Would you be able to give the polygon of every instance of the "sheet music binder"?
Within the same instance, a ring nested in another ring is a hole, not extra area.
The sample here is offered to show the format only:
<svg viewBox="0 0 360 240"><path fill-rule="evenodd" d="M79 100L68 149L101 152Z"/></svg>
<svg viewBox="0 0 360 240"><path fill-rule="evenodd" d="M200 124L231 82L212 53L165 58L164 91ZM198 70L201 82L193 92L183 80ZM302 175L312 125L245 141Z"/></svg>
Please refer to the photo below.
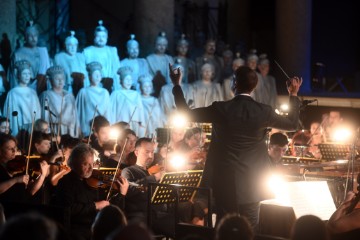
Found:
<svg viewBox="0 0 360 240"><path fill-rule="evenodd" d="M318 144L318 147L322 156L322 159L329 161L346 159L350 151L350 146L346 144L339 144L333 143L331 144Z"/></svg>
<svg viewBox="0 0 360 240"><path fill-rule="evenodd" d="M165 173L159 183L166 184L162 186L157 186L151 199L151 204L158 204L175 203L176 199L176 191L173 186L179 186L179 202L185 202L193 199L193 198L197 190L190 188L185 187L198 187L200 183L202 176L203 170L191 170L189 171L175 172L171 172ZM167 187L166 185L170 185L173 187Z"/></svg>

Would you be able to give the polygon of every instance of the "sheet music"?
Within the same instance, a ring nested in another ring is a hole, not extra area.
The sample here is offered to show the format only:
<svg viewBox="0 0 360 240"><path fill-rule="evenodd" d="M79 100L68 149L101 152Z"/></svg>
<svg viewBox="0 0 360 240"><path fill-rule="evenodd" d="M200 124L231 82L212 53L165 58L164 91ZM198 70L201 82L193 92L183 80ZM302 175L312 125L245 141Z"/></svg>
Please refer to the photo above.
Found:
<svg viewBox="0 0 360 240"><path fill-rule="evenodd" d="M311 214L316 216L324 220L328 220L336 209L335 205L328 186L326 181L301 181L297 182L285 182L281 190L281 197L277 199L269 201L264 201L263 204L271 204L288 206L293 207L296 217L298 218L302 216Z"/></svg>

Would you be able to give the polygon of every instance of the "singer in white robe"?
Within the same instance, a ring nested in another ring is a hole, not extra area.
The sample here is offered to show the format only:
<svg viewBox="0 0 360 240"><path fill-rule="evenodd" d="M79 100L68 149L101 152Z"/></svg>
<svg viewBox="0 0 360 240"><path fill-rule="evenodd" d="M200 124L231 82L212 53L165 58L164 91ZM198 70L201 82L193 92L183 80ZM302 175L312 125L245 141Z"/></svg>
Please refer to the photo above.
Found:
<svg viewBox="0 0 360 240"><path fill-rule="evenodd" d="M171 115L176 109L175 101L172 92L173 86L172 82L168 84L164 85L161 89L159 97L159 100L162 111L164 114L166 119L166 123L168 123L168 120ZM181 83L181 87L183 91L185 99L191 109L192 108L194 107L193 102L194 96L194 92L192 86L188 84L185 84Z"/></svg>
<svg viewBox="0 0 360 240"><path fill-rule="evenodd" d="M85 59L82 53L76 53L73 55L71 55L65 52L61 52L57 54L56 54L54 59L55 65L58 65L63 67L65 71L66 75L66 82L64 88L66 90L71 93L72 93L72 86L73 80L71 76L72 73L75 72L81 73L85 75L84 82L84 87L87 87L91 85L87 76L86 68Z"/></svg>
<svg viewBox="0 0 360 240"><path fill-rule="evenodd" d="M47 75L51 83L52 87L51 89L44 92L39 96L42 109L41 113L42 119L53 125L53 133L61 135L68 134L74 137L78 137L79 134L77 118L75 103L75 99L72 94L63 89L65 82L65 73L62 67L58 66L53 66L47 70Z"/></svg>
<svg viewBox="0 0 360 240"><path fill-rule="evenodd" d="M18 134L19 130L23 130L31 131L31 126L33 121L39 119L41 114L41 110L39 100L36 92L31 88L27 86L29 84L31 76L31 69L30 65L28 61L19 61L14 64L17 70L16 75L18 79L18 85L10 90L7 95L4 106L4 115L9 117L10 127L12 130L12 135L15 136ZM18 116L14 116L16 111Z"/></svg>
<svg viewBox="0 0 360 240"><path fill-rule="evenodd" d="M131 38L127 43L127 48L128 58L126 58L120 61L120 67L128 66L131 67L132 71L132 78L133 82L132 85L133 89L136 89L139 93L140 91L140 85L138 82L140 76L145 76L149 75L149 69L148 64L144 58L139 58L139 44L135 39L135 35L131 34L130 36Z"/></svg>
<svg viewBox="0 0 360 240"><path fill-rule="evenodd" d="M76 106L78 117L78 119L83 136L89 136L91 127L91 123L94 117L100 115L104 116L105 118L109 119L109 115L110 99L109 94L107 90L99 86L102 77L101 74L101 65L97 62L93 62L87 65L87 69L89 73L89 78L91 83L91 87L82 88L79 92L76 98Z"/></svg>
<svg viewBox="0 0 360 240"><path fill-rule="evenodd" d="M158 128L162 128L164 126L165 120L164 116L161 109L158 99L150 95L152 94L153 88L151 78L147 77L142 77L141 79L140 77L141 90L142 94L141 97L144 109L144 116L146 123L145 125L146 127L145 137L153 137L156 132L157 127Z"/></svg>
<svg viewBox="0 0 360 240"><path fill-rule="evenodd" d="M110 97L110 103L111 121L109 121L113 124L122 121L129 123L131 129L135 132L138 137L143 137L145 133L145 126L144 109L142 103L141 96L136 90L131 90L132 80L131 72L131 68L127 67L121 67L118 72L120 76L121 84L122 89L113 92Z"/></svg>
<svg viewBox="0 0 360 240"><path fill-rule="evenodd" d="M202 79L197 81L194 83L192 85L194 93L194 107L197 108L202 107L206 107L210 105L215 101L222 101L223 99L223 92L221 87L219 83L212 82L212 80L214 76L214 68L211 64L207 63L202 66L201 71L201 75Z"/></svg>
<svg viewBox="0 0 360 240"><path fill-rule="evenodd" d="M16 50L12 55L11 61L11 65L10 65L8 74L9 78L10 88L12 88L18 85L17 78L14 72L15 66L15 62L22 60L28 61L31 65L32 74L31 78L35 79L37 75L45 75L46 71L50 66L50 59L48 53L47 47L41 47L37 46L38 42L38 37L39 33L35 26L30 26L26 28L25 37L25 45ZM32 81L34 82L29 83L29 86L35 90L37 86L37 80Z"/></svg>
<svg viewBox="0 0 360 240"><path fill-rule="evenodd" d="M120 65L120 59L116 47L106 45L108 38L108 32L106 28L102 24L101 19L99 22L99 26L96 27L94 34L94 45L86 47L83 51L85 58L86 64L93 62L99 62L102 66L102 77L107 78L113 78L113 90L120 89L119 78L117 74L117 70L119 69Z"/></svg>

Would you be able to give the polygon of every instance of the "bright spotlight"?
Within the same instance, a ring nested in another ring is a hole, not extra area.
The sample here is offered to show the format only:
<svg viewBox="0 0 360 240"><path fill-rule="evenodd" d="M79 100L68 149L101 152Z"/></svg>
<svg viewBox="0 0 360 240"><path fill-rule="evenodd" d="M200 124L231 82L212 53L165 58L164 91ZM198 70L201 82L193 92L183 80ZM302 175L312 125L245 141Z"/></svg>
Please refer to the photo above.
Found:
<svg viewBox="0 0 360 240"><path fill-rule="evenodd" d="M178 128L182 128L186 127L186 126L188 122L188 121L185 115L177 113L178 114L173 115L172 118L171 122L173 127Z"/></svg>
<svg viewBox="0 0 360 240"><path fill-rule="evenodd" d="M267 180L267 186L270 191L274 196L275 200L282 205L287 205L289 204L289 200L286 195L286 182L282 176L280 175L274 175L276 174L269 176Z"/></svg>
<svg viewBox="0 0 360 240"><path fill-rule="evenodd" d="M338 128L340 129L335 129L333 135L333 137L334 141L338 142L342 142L349 141L352 135L352 133L350 129L346 128Z"/></svg>
<svg viewBox="0 0 360 240"><path fill-rule="evenodd" d="M287 104L284 104L280 105L280 108L282 112L287 112L289 109L289 105Z"/></svg>
<svg viewBox="0 0 360 240"><path fill-rule="evenodd" d="M120 132L119 130L115 128L111 128L110 133L109 135L110 139L117 140L119 136Z"/></svg>
<svg viewBox="0 0 360 240"><path fill-rule="evenodd" d="M172 167L176 169L182 168L185 164L186 162L186 158L184 156L180 155L175 155L171 157L169 161Z"/></svg>

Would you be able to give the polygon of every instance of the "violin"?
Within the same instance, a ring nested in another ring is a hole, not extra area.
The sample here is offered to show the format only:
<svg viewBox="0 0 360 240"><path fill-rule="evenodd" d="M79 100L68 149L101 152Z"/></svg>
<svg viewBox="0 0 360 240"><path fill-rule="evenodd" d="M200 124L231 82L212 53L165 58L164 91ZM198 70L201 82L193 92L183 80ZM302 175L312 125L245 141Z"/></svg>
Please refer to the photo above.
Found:
<svg viewBox="0 0 360 240"><path fill-rule="evenodd" d="M13 175L24 173L26 171L27 159L29 159L29 169L30 174L29 174L31 177L36 179L41 173L41 168L40 163L45 160L39 156L29 156L29 158L27 156L21 155L16 155L14 159L7 162L6 167L8 172ZM55 163L47 163L50 165L61 165L57 162Z"/></svg>
<svg viewBox="0 0 360 240"><path fill-rule="evenodd" d="M114 190L119 190L119 185L114 183L116 182L112 182L113 176L103 174L100 170L94 169L93 170L92 175L88 178L85 179L86 183L91 187L93 188L97 188L106 189L111 187L111 185ZM121 173L120 171L119 175Z"/></svg>
<svg viewBox="0 0 360 240"><path fill-rule="evenodd" d="M360 173L358 173L357 178L357 184L358 182L357 191L358 191L355 195L354 200L353 198L351 204L347 210L347 214L351 213L356 207L360 200Z"/></svg>
<svg viewBox="0 0 360 240"><path fill-rule="evenodd" d="M154 165L148 168L147 170L150 175L153 175L158 173L162 171L164 171L165 167L164 169L164 166L156 164L157 165Z"/></svg>

